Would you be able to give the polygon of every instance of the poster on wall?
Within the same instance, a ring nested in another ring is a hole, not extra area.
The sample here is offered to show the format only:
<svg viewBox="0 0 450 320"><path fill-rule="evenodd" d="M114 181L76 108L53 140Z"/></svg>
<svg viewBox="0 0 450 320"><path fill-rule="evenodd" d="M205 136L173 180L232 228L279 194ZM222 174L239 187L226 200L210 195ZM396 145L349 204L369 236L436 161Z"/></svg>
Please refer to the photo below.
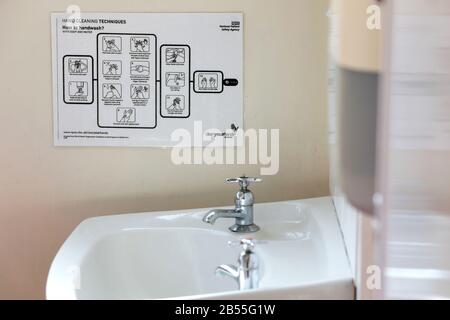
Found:
<svg viewBox="0 0 450 320"><path fill-rule="evenodd" d="M238 128L243 128L243 21L241 13L82 13L76 16L65 13L51 13L52 37L54 140L55 146L169 146L180 145L179 134L190 133L191 139L183 139L184 145L205 145L204 136L209 136L218 146Z"/></svg>

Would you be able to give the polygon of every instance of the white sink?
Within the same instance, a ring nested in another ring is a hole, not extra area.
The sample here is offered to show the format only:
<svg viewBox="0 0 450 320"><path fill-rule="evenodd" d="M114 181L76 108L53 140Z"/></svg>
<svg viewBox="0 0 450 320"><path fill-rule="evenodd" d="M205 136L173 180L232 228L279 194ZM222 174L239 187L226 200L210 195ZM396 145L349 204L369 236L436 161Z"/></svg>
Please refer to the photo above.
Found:
<svg viewBox="0 0 450 320"><path fill-rule="evenodd" d="M52 264L48 277L46 290L48 299L157 299L161 298L204 299L354 299L353 282L331 198L322 198L282 202L255 204L255 222L262 230L252 235L232 234L227 228L234 223L234 219L218 219L214 227L201 221L204 214L211 209L200 209L105 216L85 220L79 225L62 246ZM229 246L228 241L248 237L260 240L255 249L262 263L260 289L246 291L237 291L237 285L233 279L215 276L214 271L219 264L234 264L240 250L239 246Z"/></svg>

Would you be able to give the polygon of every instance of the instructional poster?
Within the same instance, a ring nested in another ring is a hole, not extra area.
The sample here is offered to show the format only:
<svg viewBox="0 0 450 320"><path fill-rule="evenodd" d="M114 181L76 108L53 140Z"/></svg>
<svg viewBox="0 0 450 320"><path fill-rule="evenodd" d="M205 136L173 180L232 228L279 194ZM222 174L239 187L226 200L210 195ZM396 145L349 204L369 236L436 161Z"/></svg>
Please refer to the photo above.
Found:
<svg viewBox="0 0 450 320"><path fill-rule="evenodd" d="M172 146L180 144L172 135L179 128L192 135L191 145L205 145L202 136L208 136L221 146L224 139L233 137L233 130L243 127L243 91L242 60L243 22L241 13L84 13L74 16L63 13L52 13L53 102L54 106L54 142L56 146Z"/></svg>

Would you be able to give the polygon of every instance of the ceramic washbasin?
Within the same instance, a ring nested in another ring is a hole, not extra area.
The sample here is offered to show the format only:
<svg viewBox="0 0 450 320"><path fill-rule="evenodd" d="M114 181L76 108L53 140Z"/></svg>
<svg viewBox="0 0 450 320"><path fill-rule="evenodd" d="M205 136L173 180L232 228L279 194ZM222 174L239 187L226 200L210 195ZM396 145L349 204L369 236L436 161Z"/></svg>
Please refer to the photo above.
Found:
<svg viewBox="0 0 450 320"><path fill-rule="evenodd" d="M233 223L233 219L220 219L212 226L201 221L204 214L211 209L200 209L102 216L83 221L68 238L58 252L51 266L46 287L47 299L159 299L163 298L210 299L353 299L353 282L331 197L282 202L255 204L255 222L261 227L261 231L250 235L234 234L226 229ZM237 285L233 279L215 276L214 269L221 264L235 264L240 247L227 244L243 237L257 239L255 251L262 262L260 286L257 290L237 291Z"/></svg>

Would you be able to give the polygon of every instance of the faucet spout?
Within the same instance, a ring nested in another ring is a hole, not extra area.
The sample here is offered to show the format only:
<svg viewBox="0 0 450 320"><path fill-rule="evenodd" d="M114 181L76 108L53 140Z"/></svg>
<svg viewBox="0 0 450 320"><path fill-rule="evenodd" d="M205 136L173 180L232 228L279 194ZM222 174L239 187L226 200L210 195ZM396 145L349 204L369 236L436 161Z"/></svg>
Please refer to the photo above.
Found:
<svg viewBox="0 0 450 320"><path fill-rule="evenodd" d="M238 268L232 265L221 265L216 268L215 273L216 275L227 276L228 276L234 279L238 279L239 275L239 271Z"/></svg>
<svg viewBox="0 0 450 320"><path fill-rule="evenodd" d="M245 217L241 210L237 209L215 209L208 211L204 217L203 216L203 221L210 224L214 224L217 219L220 218L241 218Z"/></svg>
<svg viewBox="0 0 450 320"><path fill-rule="evenodd" d="M259 270L260 266L258 257L254 251L253 252L254 245L253 241L249 239L243 239L239 242L242 246L242 250L240 254L236 265L230 265L226 264L218 266L215 271L216 275L227 276L235 280L238 284L239 290L246 290L258 288L259 284L260 277Z"/></svg>

